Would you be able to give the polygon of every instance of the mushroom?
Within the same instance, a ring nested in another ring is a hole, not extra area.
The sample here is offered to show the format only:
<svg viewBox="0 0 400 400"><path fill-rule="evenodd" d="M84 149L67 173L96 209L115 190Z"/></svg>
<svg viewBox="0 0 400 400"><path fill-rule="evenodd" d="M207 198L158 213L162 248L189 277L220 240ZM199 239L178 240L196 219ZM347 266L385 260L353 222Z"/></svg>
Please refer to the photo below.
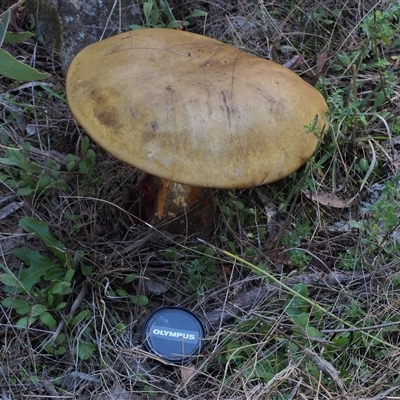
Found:
<svg viewBox="0 0 400 400"><path fill-rule="evenodd" d="M88 46L75 57L68 70L66 88L69 107L79 123L94 141L115 157L161 179L145 178L145 185L156 192L155 205L151 221L156 222L179 214L179 210L187 210L200 200L208 199L206 188L248 188L276 181L294 172L312 156L325 127L326 102L320 93L290 70L276 63L251 55L232 46L207 37L183 31L163 29L143 29L123 33Z"/></svg>

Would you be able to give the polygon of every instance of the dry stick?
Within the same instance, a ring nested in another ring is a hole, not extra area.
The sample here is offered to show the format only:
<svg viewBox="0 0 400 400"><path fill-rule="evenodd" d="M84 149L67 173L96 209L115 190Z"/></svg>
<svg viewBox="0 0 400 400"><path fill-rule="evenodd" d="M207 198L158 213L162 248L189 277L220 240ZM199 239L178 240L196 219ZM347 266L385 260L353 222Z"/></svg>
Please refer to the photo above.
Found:
<svg viewBox="0 0 400 400"><path fill-rule="evenodd" d="M395 322L381 323L383 324L372 325L370 326L357 328L357 327L352 328L332 329L326 329L319 331L322 333L337 333L352 332L356 332L366 330L376 330L378 329L400 325L400 321L393 321Z"/></svg>
<svg viewBox="0 0 400 400"><path fill-rule="evenodd" d="M82 302L86 293L86 286L84 283L77 297L71 307L70 311L68 315L73 315L78 308L79 306ZM57 329L50 340L51 343L55 343L55 342L62 330L65 324L65 319L68 317L66 316L59 324Z"/></svg>
<svg viewBox="0 0 400 400"><path fill-rule="evenodd" d="M324 313L352 330L357 329L357 327L332 313L312 300L304 296L288 286L275 277L267 271L262 268L251 263L244 259L225 250L221 249L206 242L201 239L197 239L207 245L208 245L223 254L247 267L260 274L265 276L272 281L280 286L288 292L294 296L302 300L318 310ZM400 347L394 345L367 332L362 330L361 333L370 339L387 346L395 350L400 350Z"/></svg>

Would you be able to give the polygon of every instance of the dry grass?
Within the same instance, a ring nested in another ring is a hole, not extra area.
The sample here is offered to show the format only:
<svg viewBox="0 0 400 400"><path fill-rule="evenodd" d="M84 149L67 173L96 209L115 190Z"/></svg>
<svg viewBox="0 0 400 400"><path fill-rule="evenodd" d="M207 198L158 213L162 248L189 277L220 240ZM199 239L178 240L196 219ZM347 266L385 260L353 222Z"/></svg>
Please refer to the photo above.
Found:
<svg viewBox="0 0 400 400"><path fill-rule="evenodd" d="M43 50L26 44L10 49L17 55L36 60L37 68L53 73L51 79L41 85L22 85L0 77L0 157L5 157L7 149L18 148L25 159L41 171L0 165L0 242L3 271L18 274L23 266L12 250L22 247L33 249L59 263L44 244L17 224L24 215L43 221L67 250L69 262L62 268L75 270L70 291L58 300L66 304L58 310L50 308L50 298L38 293L50 284L43 280L37 283L37 294L10 294L31 304L46 304L58 324L51 329L39 320L24 330L15 325L21 316L8 306L0 306L0 384L3 399L191 399L400 399L399 363L399 265L398 224L388 221L400 217L399 181L385 191L381 203L376 203L386 183L399 171L399 120L398 49L380 40L381 27L372 30L379 38L367 37L362 24L395 6L391 1L329 1L179 0L169 2L176 18L182 18L196 7L208 12L207 18L193 21L189 29L235 45L263 57L282 63L299 54L305 57L297 72L310 81L319 75L318 87L330 100L332 126L314 159L296 174L273 185L245 191L216 193L219 215L214 232L203 242L192 236L172 235L139 223L129 211L138 172L112 158L91 142L96 158L88 173L66 167L72 156L83 162L88 155L82 148L84 134L68 111L58 62ZM209 328L202 355L194 363L181 367L165 364L141 348L139 331L146 315L158 306L178 304L195 311ZM241 261L217 249L225 250L267 271L293 289L306 290L306 297L337 317L322 314L318 308L300 304L301 318L290 305L287 291ZM47 193L17 194L29 175L37 183L42 174L57 182ZM329 195L335 205L358 196L350 207L335 207L310 200L307 190ZM8 296L4 282L0 284L0 299ZM400 11L398 7L392 22L398 24ZM378 54L386 63L376 64ZM21 151L24 143L32 146ZM372 213L367 207L376 204Z"/></svg>

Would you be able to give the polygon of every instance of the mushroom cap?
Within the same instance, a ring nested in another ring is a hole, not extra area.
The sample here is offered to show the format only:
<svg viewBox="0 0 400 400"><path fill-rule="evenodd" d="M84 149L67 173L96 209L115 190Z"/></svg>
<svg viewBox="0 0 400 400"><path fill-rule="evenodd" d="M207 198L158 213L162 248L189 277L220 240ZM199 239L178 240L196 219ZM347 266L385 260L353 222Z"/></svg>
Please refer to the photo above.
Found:
<svg viewBox="0 0 400 400"><path fill-rule="evenodd" d="M116 158L154 175L187 185L220 188L244 188L260 185L280 179L295 171L311 157L318 143L316 132L321 135L325 126L326 102L320 93L290 70L278 64L262 59L210 38L182 31L163 29L144 29L123 33L86 47L73 60L67 74L66 90L69 106L73 114L90 137Z"/></svg>

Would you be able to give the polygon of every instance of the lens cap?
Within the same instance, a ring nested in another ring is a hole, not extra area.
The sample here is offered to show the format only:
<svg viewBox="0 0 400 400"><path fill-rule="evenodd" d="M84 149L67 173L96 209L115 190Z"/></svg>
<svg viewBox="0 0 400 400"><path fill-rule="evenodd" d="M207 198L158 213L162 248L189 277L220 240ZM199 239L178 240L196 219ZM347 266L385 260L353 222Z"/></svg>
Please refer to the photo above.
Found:
<svg viewBox="0 0 400 400"><path fill-rule="evenodd" d="M183 308L170 306L161 308L152 313L145 323L142 334L146 348L150 351L166 361L178 364L182 364L190 361L198 355L202 347L205 331L203 325L197 316L191 312Z"/></svg>

